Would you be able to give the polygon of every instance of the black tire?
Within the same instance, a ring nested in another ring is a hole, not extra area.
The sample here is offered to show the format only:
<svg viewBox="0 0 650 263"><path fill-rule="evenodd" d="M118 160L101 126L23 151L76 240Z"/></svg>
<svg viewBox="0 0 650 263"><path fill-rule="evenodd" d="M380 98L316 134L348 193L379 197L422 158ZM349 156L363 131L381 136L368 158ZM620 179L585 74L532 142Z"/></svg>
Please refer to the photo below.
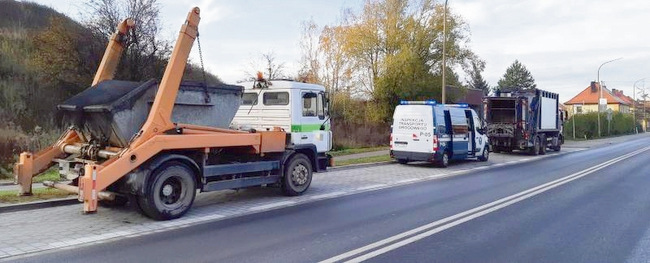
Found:
<svg viewBox="0 0 650 263"><path fill-rule="evenodd" d="M300 153L296 153L286 163L281 184L281 188L284 194L288 196L295 196L300 195L308 189L312 180L313 171L311 163L307 156Z"/></svg>
<svg viewBox="0 0 650 263"><path fill-rule="evenodd" d="M397 159L397 162L401 164L408 164L408 160L406 159Z"/></svg>
<svg viewBox="0 0 650 263"><path fill-rule="evenodd" d="M483 149L481 156L478 157L478 160L484 162L488 161L489 157L489 152L487 148L488 147L484 147L484 151Z"/></svg>
<svg viewBox="0 0 650 263"><path fill-rule="evenodd" d="M540 150L540 142L539 137L536 136L534 139L534 142L533 147L531 147L529 151L530 151L530 155L531 155L535 156L539 154Z"/></svg>
<svg viewBox="0 0 650 263"><path fill-rule="evenodd" d="M544 135L540 135L540 145L539 154L541 155L545 155L547 151L547 143L546 139Z"/></svg>
<svg viewBox="0 0 650 263"><path fill-rule="evenodd" d="M449 163L449 156L447 152L444 152L440 160L438 160L437 165L440 167L444 168L448 167Z"/></svg>
<svg viewBox="0 0 650 263"><path fill-rule="evenodd" d="M112 207L122 207L126 205L128 203L129 199L127 196L120 195L116 195L114 200L99 200L98 204L102 206L103 207L111 208Z"/></svg>
<svg viewBox="0 0 650 263"><path fill-rule="evenodd" d="M191 207L195 198L196 192L196 179L193 170L180 162L171 161L164 164L155 170L149 179L147 183L144 195L137 198L139 207L144 214L149 217L156 220L168 220L178 218L184 215Z"/></svg>
<svg viewBox="0 0 650 263"><path fill-rule="evenodd" d="M561 149L561 145L558 145L554 147L553 150L557 152L559 152Z"/></svg>

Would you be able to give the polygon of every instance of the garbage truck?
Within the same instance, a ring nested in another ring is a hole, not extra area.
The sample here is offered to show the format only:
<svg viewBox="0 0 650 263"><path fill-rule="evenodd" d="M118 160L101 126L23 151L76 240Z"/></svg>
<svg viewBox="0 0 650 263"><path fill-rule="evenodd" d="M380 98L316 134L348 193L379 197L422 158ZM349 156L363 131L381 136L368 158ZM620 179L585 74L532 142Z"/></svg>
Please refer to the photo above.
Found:
<svg viewBox="0 0 650 263"><path fill-rule="evenodd" d="M548 148L559 152L564 141L562 132L565 113L559 109L559 94L537 89L532 90L512 92L497 92L496 96L484 98L484 111L487 124L487 135L494 152L511 152L515 150L526 151L532 155L546 154Z"/></svg>
<svg viewBox="0 0 650 263"><path fill-rule="evenodd" d="M71 180L70 184L47 182L48 186L78 194L78 198L83 204L83 213L96 213L99 204L114 206L130 202L145 215L157 220L167 220L183 216L191 207L198 188L201 192L266 185L278 186L285 195L293 196L302 194L310 187L313 172L324 171L330 163L325 152L331 148L328 116L322 87L314 85L312 91L299 89L297 94L310 94L285 98L289 110L295 105L291 101L314 103L318 122L322 123L313 134L314 140L302 140L311 136L292 132L291 127L269 122L268 126L246 129L231 129L231 122L238 112L250 107L241 104L244 87L237 85L199 83L181 81L194 40L198 37L200 10L196 7L189 12L180 32L162 79L137 82L112 79L120 58L128 31L136 25L128 19L119 24L109 43L91 87L60 104L58 109L70 127L56 143L36 153L22 152L13 170L21 195L31 195L32 177L58 163L61 176ZM273 84L260 76L251 85L268 87ZM262 95L265 103L285 101L278 97L272 98Z"/></svg>

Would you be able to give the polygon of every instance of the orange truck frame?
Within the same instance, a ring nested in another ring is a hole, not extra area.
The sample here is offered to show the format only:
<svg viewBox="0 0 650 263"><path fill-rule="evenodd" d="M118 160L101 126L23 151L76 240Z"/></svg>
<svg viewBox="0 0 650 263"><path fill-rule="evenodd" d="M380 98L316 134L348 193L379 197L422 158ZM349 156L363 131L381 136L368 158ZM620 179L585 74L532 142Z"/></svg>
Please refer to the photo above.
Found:
<svg viewBox="0 0 650 263"><path fill-rule="evenodd" d="M241 131L177 123L171 121L172 112L186 64L194 41L198 35L198 26L200 19L200 10L196 6L189 13L182 27L146 121L127 147L121 148L109 145L98 149L94 159L78 157L84 168L79 174L78 185L67 185L52 183L46 185L77 193L86 214L96 212L100 201L107 204L122 205L129 201L134 203L145 215L158 220L178 218L187 212L192 205L197 189L204 191L241 188L259 185L279 185L285 195L299 195L306 191L311 183L312 173L327 168L317 160L315 148L290 145L289 134L279 128L262 131ZM55 144L35 154L27 152L22 153L14 170L16 181L20 186L20 195L31 195L32 177L52 166L54 158L65 158L79 153L79 149L89 145L73 126ZM116 32L111 38L92 86L112 78L124 46L124 38L130 28L135 25L129 18L118 25ZM117 191L106 191L108 187Z"/></svg>

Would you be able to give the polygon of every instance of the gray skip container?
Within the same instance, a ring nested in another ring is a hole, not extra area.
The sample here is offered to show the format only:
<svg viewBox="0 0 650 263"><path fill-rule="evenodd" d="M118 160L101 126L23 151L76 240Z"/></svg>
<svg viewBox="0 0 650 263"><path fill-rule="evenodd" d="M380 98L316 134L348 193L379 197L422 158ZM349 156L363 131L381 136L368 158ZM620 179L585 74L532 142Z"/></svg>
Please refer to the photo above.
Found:
<svg viewBox="0 0 650 263"><path fill-rule="evenodd" d="M158 89L158 81L135 82L114 80L106 80L76 95L56 107L63 113L64 122L73 125L87 141L93 141L97 143L119 147L126 147L131 139L142 127L147 118ZM172 115L172 122L177 123L190 124L220 128L228 128L240 105L243 87L233 85L221 84L214 86L206 86L201 83L193 82L184 82L180 85Z"/></svg>

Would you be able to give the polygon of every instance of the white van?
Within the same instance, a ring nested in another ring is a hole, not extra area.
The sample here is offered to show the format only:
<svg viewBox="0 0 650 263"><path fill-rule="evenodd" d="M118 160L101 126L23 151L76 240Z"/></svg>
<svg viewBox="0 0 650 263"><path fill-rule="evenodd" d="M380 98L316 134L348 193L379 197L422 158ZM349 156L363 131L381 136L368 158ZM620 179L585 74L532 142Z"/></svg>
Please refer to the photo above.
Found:
<svg viewBox="0 0 650 263"><path fill-rule="evenodd" d="M433 162L442 167L447 167L450 160L456 160L477 159L481 161L487 161L489 157L489 142L482 122L477 113L466 104L438 104L432 100L426 101L401 101L394 111L390 142L390 155L400 163L405 164L411 161L422 161Z"/></svg>

